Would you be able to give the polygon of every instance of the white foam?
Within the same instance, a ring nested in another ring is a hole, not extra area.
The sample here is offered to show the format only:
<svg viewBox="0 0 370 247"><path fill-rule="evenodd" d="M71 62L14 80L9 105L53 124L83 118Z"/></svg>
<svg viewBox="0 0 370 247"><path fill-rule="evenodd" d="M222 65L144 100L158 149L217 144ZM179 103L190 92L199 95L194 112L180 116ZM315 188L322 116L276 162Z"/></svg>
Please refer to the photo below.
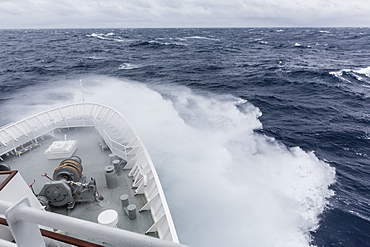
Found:
<svg viewBox="0 0 370 247"><path fill-rule="evenodd" d="M97 60L101 60L106 59L104 57L94 56L91 56L87 57L88 59Z"/></svg>
<svg viewBox="0 0 370 247"><path fill-rule="evenodd" d="M357 69L358 70L353 70L353 72L365 75L368 77L370 77L370 65L369 67Z"/></svg>
<svg viewBox="0 0 370 247"><path fill-rule="evenodd" d="M120 65L118 69L125 70L129 70L138 68L141 66L129 63L124 63Z"/></svg>
<svg viewBox="0 0 370 247"><path fill-rule="evenodd" d="M186 88L168 85L160 85L150 88L142 84L104 77L82 78L84 83L85 101L93 101L113 107L122 112L133 125L143 140L159 173L181 242L193 246L310 246L309 231L318 227L320 214L324 210L327 200L333 193L327 188L334 180L334 169L311 153L304 152L299 147L289 149L274 140L254 133L254 129L262 128L262 124L258 119L261 113L258 109L244 100L228 95L197 94ZM27 101L14 101L11 106L25 114L56 105L80 101L79 81L75 82L51 83L52 87L56 85L65 85L58 89L42 88L20 92L26 94ZM58 100L47 95L57 89L68 96Z"/></svg>
<svg viewBox="0 0 370 247"><path fill-rule="evenodd" d="M190 37L185 37L185 39L202 39L216 41L220 41L220 39L206 37L200 36L188 36Z"/></svg>
<svg viewBox="0 0 370 247"><path fill-rule="evenodd" d="M350 81L342 76L344 73L348 73L352 76L356 78L356 80L361 81L365 81L365 78L368 77L370 78L370 65L369 67L361 68L356 70L350 69L343 69L339 71L337 71L329 72L329 74L333 75L342 80L350 83ZM365 75L366 77L361 76L361 75Z"/></svg>
<svg viewBox="0 0 370 247"><path fill-rule="evenodd" d="M343 69L339 71L335 71L329 72L329 74L334 76L337 77L337 78L350 83L351 82L347 79L343 77L343 73L345 72L349 72L352 70L348 69Z"/></svg>
<svg viewBox="0 0 370 247"><path fill-rule="evenodd" d="M105 40L109 40L119 42L128 42L133 40L124 39L120 37L114 38L112 37L116 37L115 33L100 34L96 33L92 33L91 35L85 35L88 37L95 37L99 39Z"/></svg>
<svg viewBox="0 0 370 247"><path fill-rule="evenodd" d="M184 46L187 45L181 42L171 41L173 42L162 42L156 41L161 39L156 39L156 40L152 40L147 43L153 44L164 45L173 45Z"/></svg>
<svg viewBox="0 0 370 247"><path fill-rule="evenodd" d="M104 37L104 34L100 34L94 33L90 35L86 35L89 37L95 37L101 39L107 40L109 38Z"/></svg>

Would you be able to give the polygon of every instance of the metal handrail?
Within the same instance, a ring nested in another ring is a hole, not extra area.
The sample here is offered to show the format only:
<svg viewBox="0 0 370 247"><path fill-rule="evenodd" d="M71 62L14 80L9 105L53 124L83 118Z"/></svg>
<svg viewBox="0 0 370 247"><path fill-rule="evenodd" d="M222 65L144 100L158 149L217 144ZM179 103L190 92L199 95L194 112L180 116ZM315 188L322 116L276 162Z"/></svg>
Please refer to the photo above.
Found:
<svg viewBox="0 0 370 247"><path fill-rule="evenodd" d="M32 232L35 228L39 229L38 224L67 232L71 232L81 238L88 238L103 243L108 243L119 246L163 247L172 247L185 246L180 244L128 231L113 227L111 227L88 221L42 210L30 207L27 197L14 204L4 201L0 201L0 214L4 214L15 239L17 243L18 247L29 246L27 247L40 246L32 244L38 242L36 238L41 237L41 233L39 236L32 235L32 239L24 239L26 234L21 234L24 232ZM38 241L43 241L42 239Z"/></svg>

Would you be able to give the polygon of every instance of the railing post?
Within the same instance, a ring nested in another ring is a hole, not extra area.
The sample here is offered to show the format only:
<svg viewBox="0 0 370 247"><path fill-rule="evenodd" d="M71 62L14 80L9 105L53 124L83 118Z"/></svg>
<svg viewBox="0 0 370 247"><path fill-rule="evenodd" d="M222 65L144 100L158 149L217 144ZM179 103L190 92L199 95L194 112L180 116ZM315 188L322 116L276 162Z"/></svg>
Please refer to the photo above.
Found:
<svg viewBox="0 0 370 247"><path fill-rule="evenodd" d="M41 235L38 225L32 222L23 220L18 216L22 215L22 208L29 207L31 206L28 198L24 198L15 204L6 211L5 216L14 238L15 238L18 247L41 247L46 246Z"/></svg>
<svg viewBox="0 0 370 247"><path fill-rule="evenodd" d="M18 246L14 243L1 239L0 240L0 246L5 247L16 247Z"/></svg>

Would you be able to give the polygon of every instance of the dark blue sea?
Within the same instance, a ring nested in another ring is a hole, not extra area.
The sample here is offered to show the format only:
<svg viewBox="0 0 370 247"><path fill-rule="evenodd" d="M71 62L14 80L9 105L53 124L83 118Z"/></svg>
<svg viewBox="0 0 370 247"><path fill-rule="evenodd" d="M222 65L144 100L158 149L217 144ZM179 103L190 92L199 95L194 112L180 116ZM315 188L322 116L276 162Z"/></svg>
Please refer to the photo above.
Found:
<svg viewBox="0 0 370 247"><path fill-rule="evenodd" d="M159 174L181 243L193 246L344 246L348 247L370 246L370 28L257 28L225 29L114 29L0 30L0 124L4 125L48 108L81 101L93 101L113 107L122 112L140 135L150 154Z"/></svg>

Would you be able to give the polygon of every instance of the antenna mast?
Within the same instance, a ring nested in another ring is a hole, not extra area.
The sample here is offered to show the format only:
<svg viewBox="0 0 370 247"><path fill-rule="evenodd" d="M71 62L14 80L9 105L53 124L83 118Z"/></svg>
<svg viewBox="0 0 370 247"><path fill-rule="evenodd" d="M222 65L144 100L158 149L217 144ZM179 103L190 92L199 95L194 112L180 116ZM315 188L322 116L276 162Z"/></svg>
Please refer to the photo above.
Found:
<svg viewBox="0 0 370 247"><path fill-rule="evenodd" d="M82 101L85 102L84 99L83 86L81 78L79 81L80 81L80 88L82 96Z"/></svg>

